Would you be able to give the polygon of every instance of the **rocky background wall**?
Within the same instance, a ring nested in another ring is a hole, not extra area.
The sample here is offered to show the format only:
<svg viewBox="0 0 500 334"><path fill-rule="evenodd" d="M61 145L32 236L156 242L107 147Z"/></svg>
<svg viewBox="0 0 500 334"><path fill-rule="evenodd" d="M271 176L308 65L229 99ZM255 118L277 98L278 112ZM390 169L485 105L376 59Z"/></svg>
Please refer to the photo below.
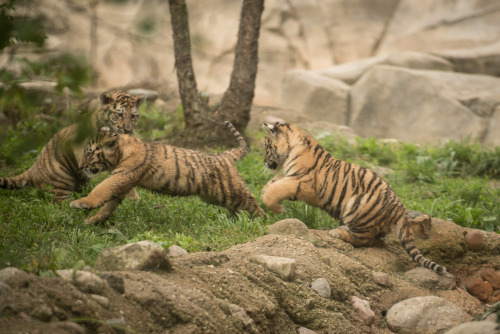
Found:
<svg viewBox="0 0 500 334"><path fill-rule="evenodd" d="M487 0L267 0L263 14L259 48L259 68L254 104L289 110L279 114L287 121L318 121L346 125L362 136L390 137L417 142L470 138L489 144L500 144L500 110L500 2ZM99 90L128 85L177 88L168 2L158 0L102 1L73 1L40 0L36 7L51 18L47 56L62 50L84 55L95 66L98 75L93 89ZM195 71L199 89L213 95L223 94L228 85L233 63L233 51L236 41L241 1L215 0L210 2L190 0L188 4Z"/></svg>

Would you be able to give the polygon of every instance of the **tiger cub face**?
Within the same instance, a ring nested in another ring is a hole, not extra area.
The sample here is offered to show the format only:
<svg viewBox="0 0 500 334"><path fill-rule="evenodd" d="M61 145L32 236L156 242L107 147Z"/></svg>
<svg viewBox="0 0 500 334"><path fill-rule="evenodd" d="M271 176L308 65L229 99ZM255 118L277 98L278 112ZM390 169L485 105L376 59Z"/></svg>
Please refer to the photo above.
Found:
<svg viewBox="0 0 500 334"><path fill-rule="evenodd" d="M134 131L140 116L139 113L139 108L145 99L145 95L134 96L125 92L117 91L110 92L105 92L100 95L100 104L94 115L94 123L97 131L109 131L121 133L127 133L132 134Z"/></svg>
<svg viewBox="0 0 500 334"><path fill-rule="evenodd" d="M101 131L98 136L90 140L85 149L85 153L80 167L84 174L90 178L101 172L111 170L116 165L117 153L117 144L119 136L116 132L107 132Z"/></svg>
<svg viewBox="0 0 500 334"><path fill-rule="evenodd" d="M263 126L266 131L265 142L265 150L264 165L269 169L275 171L279 171L283 166L284 162L288 156L290 149L290 144L288 140L288 134L283 130L290 130L288 124L282 124L278 122L273 125L265 123L264 122ZM288 129L283 129L283 127L288 127Z"/></svg>

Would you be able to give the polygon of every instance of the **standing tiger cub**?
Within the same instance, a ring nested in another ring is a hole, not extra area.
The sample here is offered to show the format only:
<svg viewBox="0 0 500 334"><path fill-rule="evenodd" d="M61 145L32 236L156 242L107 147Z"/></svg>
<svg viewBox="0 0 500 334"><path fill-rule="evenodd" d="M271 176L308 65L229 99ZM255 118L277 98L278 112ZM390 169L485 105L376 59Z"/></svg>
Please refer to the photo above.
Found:
<svg viewBox="0 0 500 334"><path fill-rule="evenodd" d="M113 91L100 94L100 103L97 109L90 115L89 125L74 124L62 129L52 137L42 150L36 161L28 170L21 174L10 178L0 178L0 187L12 190L28 187L42 188L46 185L51 186L50 191L55 194L55 201L60 202L68 198L71 192L80 190L82 186L87 185L89 178L80 169L84 148L90 138L98 134L101 129L117 132L133 133L139 117L138 109L145 99L144 95L134 96L124 92Z"/></svg>
<svg viewBox="0 0 500 334"><path fill-rule="evenodd" d="M415 240L409 222L408 212L386 180L380 177L370 170L355 164L333 158L317 141L300 128L289 124L276 123L275 125L263 124L266 131L265 145L266 151L264 165L273 171L282 172L268 182L262 190L262 202L273 212L280 213L285 210L281 203L283 200L302 201L325 210L333 217L340 220L342 226L330 231L330 235L356 246L366 246L372 244L375 239L385 236L390 230L392 225L395 225L398 236L403 246L410 256L420 265L441 274L447 273L445 268L425 258L415 246Z"/></svg>
<svg viewBox="0 0 500 334"><path fill-rule="evenodd" d="M244 139L231 123L225 122L226 126L230 129L240 144L239 148L231 149L218 154L209 154L158 143L145 142L133 136L104 133L94 142L88 144L82 168L89 175L104 171L112 170L109 177L95 187L88 196L71 202L70 207L81 209L93 209L98 208L107 203L109 210L101 210L94 216L86 220L87 225L105 221L113 212L123 199L124 195L134 187L139 186L163 194L179 196L197 195L207 203L220 205L236 212L244 210L262 217L267 217L255 198L248 189L236 167L235 162L245 156L248 151L248 147Z"/></svg>

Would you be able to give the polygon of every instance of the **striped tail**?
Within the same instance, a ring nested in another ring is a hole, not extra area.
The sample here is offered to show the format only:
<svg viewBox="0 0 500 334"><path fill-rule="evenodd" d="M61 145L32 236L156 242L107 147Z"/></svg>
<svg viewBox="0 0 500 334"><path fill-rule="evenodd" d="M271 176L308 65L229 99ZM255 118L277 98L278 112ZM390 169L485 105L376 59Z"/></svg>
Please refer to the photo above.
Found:
<svg viewBox="0 0 500 334"><path fill-rule="evenodd" d="M12 178L4 178L0 177L0 188L8 189L11 190L15 190L33 186L33 182L32 184L30 177L29 179L28 171L25 172Z"/></svg>
<svg viewBox="0 0 500 334"><path fill-rule="evenodd" d="M417 248L415 244L415 239L408 220L408 216L404 214L404 217L398 221L396 228L399 239L407 253L421 266L432 270L437 273L442 275L446 273L446 268L424 257L421 253Z"/></svg>
<svg viewBox="0 0 500 334"><path fill-rule="evenodd" d="M246 155L249 151L249 148L244 138L236 128L228 121L225 122L226 127L230 129L233 135L235 136L239 143L239 148L229 150L225 152L224 153L231 156L235 160L239 160L246 156Z"/></svg>

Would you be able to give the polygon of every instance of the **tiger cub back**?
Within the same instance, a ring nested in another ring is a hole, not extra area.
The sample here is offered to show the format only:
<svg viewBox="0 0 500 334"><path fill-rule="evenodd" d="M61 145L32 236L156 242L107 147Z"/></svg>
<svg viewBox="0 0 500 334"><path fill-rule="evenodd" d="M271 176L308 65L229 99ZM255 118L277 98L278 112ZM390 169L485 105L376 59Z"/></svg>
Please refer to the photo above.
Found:
<svg viewBox="0 0 500 334"><path fill-rule="evenodd" d="M144 100L144 95L135 96L119 91L113 91L100 94L100 103L97 109L90 117L90 125L83 128L84 136L83 141L79 142L78 137L82 129L80 124L74 124L64 128L55 134L42 150L36 161L25 173L9 178L0 178L0 188L15 190L27 187L34 187L41 188L47 185L51 187L50 191L56 194L55 202L60 202L68 197L71 192L77 191L88 182L88 178L80 171L83 148L89 138L98 133L99 129L105 129L119 132L132 133L138 120L138 109Z"/></svg>
<svg viewBox="0 0 500 334"><path fill-rule="evenodd" d="M155 142L145 142L138 138L129 135L106 133L87 146L83 166L87 174L94 174L101 171L112 170L111 175L101 183L86 197L71 202L71 208L90 209L98 208L107 203L113 203L108 206L114 210L101 210L94 216L86 220L87 223L96 223L104 221L109 217L128 191L134 187L139 186L159 193L176 196L186 196L197 195L204 201L208 203L223 206L234 212L238 212L244 210L262 217L267 217L253 195L248 189L242 177L236 168L235 161L245 156L248 151L248 147L244 139L230 122L225 123L239 141L239 147L216 154L209 154L198 151L190 150Z"/></svg>
<svg viewBox="0 0 500 334"><path fill-rule="evenodd" d="M420 265L441 274L446 272L445 268L425 258L416 247L414 237L409 222L408 211L387 182L370 170L355 164L333 158L318 142L301 129L293 125L277 123L275 125L263 124L266 131L266 154L263 162L268 169L283 173L270 180L262 190L262 200L271 211L279 213L284 211L282 200L302 201L322 209L341 222L342 226L330 231L330 235L356 246L366 246L372 244L375 239L385 236L394 224L401 243L410 256Z"/></svg>

